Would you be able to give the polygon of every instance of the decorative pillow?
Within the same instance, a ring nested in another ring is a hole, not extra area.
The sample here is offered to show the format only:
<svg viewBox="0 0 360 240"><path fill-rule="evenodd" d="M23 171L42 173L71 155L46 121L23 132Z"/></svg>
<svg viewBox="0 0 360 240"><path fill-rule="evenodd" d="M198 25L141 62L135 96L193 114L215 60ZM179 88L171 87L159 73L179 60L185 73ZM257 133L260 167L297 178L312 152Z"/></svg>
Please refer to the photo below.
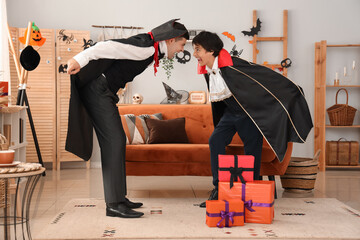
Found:
<svg viewBox="0 0 360 240"><path fill-rule="evenodd" d="M147 118L145 121L149 130L149 137L148 144L159 143L189 143L187 135L185 129L185 118L181 118L166 120L160 120Z"/></svg>
<svg viewBox="0 0 360 240"><path fill-rule="evenodd" d="M149 138L149 131L145 122L145 119L155 119L160 120L162 119L162 115L161 113L157 113L152 115L147 114L143 114L138 116L136 116L133 114L120 115L124 131L125 131L126 137L126 144L130 145L133 144L142 144L147 143L147 142Z"/></svg>

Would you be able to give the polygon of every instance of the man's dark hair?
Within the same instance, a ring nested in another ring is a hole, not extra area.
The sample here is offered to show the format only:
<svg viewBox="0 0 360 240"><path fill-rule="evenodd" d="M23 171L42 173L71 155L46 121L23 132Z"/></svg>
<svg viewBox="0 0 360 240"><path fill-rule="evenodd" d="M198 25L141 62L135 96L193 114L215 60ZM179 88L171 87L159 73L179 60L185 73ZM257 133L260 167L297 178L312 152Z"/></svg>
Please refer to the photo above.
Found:
<svg viewBox="0 0 360 240"><path fill-rule="evenodd" d="M184 30L187 32L185 33L184 34L180 36L175 38L176 41L182 38L184 38L188 40L189 40L189 35L188 31L184 25L180 23L176 22L174 22L174 25L173 25L175 29Z"/></svg>
<svg viewBox="0 0 360 240"><path fill-rule="evenodd" d="M218 56L220 51L223 47L224 46L222 41L216 33L206 32L208 31L203 31L201 32L193 38L192 43L194 45L198 45L202 46L205 50L209 52L214 51L213 56L217 57Z"/></svg>

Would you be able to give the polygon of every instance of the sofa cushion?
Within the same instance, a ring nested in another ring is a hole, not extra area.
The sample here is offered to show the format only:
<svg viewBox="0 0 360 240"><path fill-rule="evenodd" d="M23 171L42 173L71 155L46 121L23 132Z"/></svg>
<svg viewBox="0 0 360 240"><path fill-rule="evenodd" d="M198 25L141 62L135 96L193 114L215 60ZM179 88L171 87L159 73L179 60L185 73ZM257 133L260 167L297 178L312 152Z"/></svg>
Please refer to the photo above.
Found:
<svg viewBox="0 0 360 240"><path fill-rule="evenodd" d="M142 114L138 116L133 115L135 114L130 114L120 115L123 127L126 137L126 144L142 144L147 143L147 142L149 138L149 131L147 126L145 122L145 119L149 118L153 119L157 119L161 120L162 118L162 114L160 113L149 115L151 114Z"/></svg>
<svg viewBox="0 0 360 240"><path fill-rule="evenodd" d="M137 162L161 162L166 163L175 162L201 162L210 163L210 152L208 144L147 144L143 145L128 145L126 148L126 161Z"/></svg>
<svg viewBox="0 0 360 240"><path fill-rule="evenodd" d="M147 118L145 121L149 130L149 137L148 144L163 143L189 143L188 138L185 129L185 118L179 118L167 120L161 120Z"/></svg>

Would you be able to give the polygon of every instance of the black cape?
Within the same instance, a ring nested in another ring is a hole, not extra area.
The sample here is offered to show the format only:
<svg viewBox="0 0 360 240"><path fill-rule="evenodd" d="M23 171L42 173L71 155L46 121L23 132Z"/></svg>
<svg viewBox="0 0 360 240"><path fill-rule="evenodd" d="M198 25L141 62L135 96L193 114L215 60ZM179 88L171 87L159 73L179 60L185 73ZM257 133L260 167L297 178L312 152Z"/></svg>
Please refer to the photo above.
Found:
<svg viewBox="0 0 360 240"><path fill-rule="evenodd" d="M255 64L239 58L230 56L228 52L222 50L218 58L218 63L223 78L229 89L238 103L243 109L254 123L270 146L281 163L286 152L288 142L295 142L304 143L313 125L312 120L306 100L302 88L281 74L261 65ZM225 106L224 102L213 102L212 106L214 125L215 127L223 114ZM204 67L199 68L199 73L205 73ZM208 81L208 76L206 73L205 77Z"/></svg>

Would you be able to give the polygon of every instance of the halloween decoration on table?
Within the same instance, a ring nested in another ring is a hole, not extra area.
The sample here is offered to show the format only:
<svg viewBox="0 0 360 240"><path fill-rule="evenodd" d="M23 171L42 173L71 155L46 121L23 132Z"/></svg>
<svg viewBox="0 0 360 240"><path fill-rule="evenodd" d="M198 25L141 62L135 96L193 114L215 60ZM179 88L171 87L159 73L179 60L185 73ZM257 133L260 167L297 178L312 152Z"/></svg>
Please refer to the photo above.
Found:
<svg viewBox="0 0 360 240"><path fill-rule="evenodd" d="M97 42L93 42L93 41L94 40L90 39L86 41L86 40L87 39L83 38L84 45L82 46L84 50L90 47L95 45Z"/></svg>
<svg viewBox="0 0 360 240"><path fill-rule="evenodd" d="M141 104L143 101L143 96L141 94L137 93L135 93L132 98L132 103L135 104Z"/></svg>
<svg viewBox="0 0 360 240"><path fill-rule="evenodd" d="M191 55L189 51L185 50L182 52L180 52L176 54L176 59L177 59L179 63L184 64L190 61L191 59Z"/></svg>
<svg viewBox="0 0 360 240"><path fill-rule="evenodd" d="M20 62L24 69L28 71L32 71L33 70L39 65L40 61L40 56L38 52L31 46L30 45L23 49L20 55Z"/></svg>
<svg viewBox="0 0 360 240"><path fill-rule="evenodd" d="M236 46L236 44L235 44L230 52L230 56L231 55L235 57L238 57L242 54L243 50L242 48L240 51L237 51Z"/></svg>
<svg viewBox="0 0 360 240"><path fill-rule="evenodd" d="M222 34L230 39L234 42L235 42L235 36L228 32L223 32Z"/></svg>
<svg viewBox="0 0 360 240"><path fill-rule="evenodd" d="M261 22L259 18L257 18L257 22L256 27L253 27L249 30L251 31L243 31L241 32L245 35L243 36L252 36L257 35L260 30L261 26Z"/></svg>
<svg viewBox="0 0 360 240"><path fill-rule="evenodd" d="M74 35L72 34L69 36L64 33L65 29L61 29L59 32L58 40L59 39L63 41L67 43L65 44L70 44L73 39L74 41Z"/></svg>
<svg viewBox="0 0 360 240"><path fill-rule="evenodd" d="M160 103L163 104L186 104L189 97L189 93L186 91L182 90L178 90L176 91L170 87L170 86L163 82L162 81L167 97Z"/></svg>
<svg viewBox="0 0 360 240"><path fill-rule="evenodd" d="M45 43L46 39L47 38L43 38L40 32L40 29L36 26L34 22L33 22L31 27L32 31L30 35L30 40L29 45L34 46L41 46ZM26 29L23 37L19 37L19 41L23 44L27 43L26 42L27 34L28 30Z"/></svg>
<svg viewBox="0 0 360 240"><path fill-rule="evenodd" d="M58 71L60 73L67 73L67 66L68 68L67 64L60 64Z"/></svg>

